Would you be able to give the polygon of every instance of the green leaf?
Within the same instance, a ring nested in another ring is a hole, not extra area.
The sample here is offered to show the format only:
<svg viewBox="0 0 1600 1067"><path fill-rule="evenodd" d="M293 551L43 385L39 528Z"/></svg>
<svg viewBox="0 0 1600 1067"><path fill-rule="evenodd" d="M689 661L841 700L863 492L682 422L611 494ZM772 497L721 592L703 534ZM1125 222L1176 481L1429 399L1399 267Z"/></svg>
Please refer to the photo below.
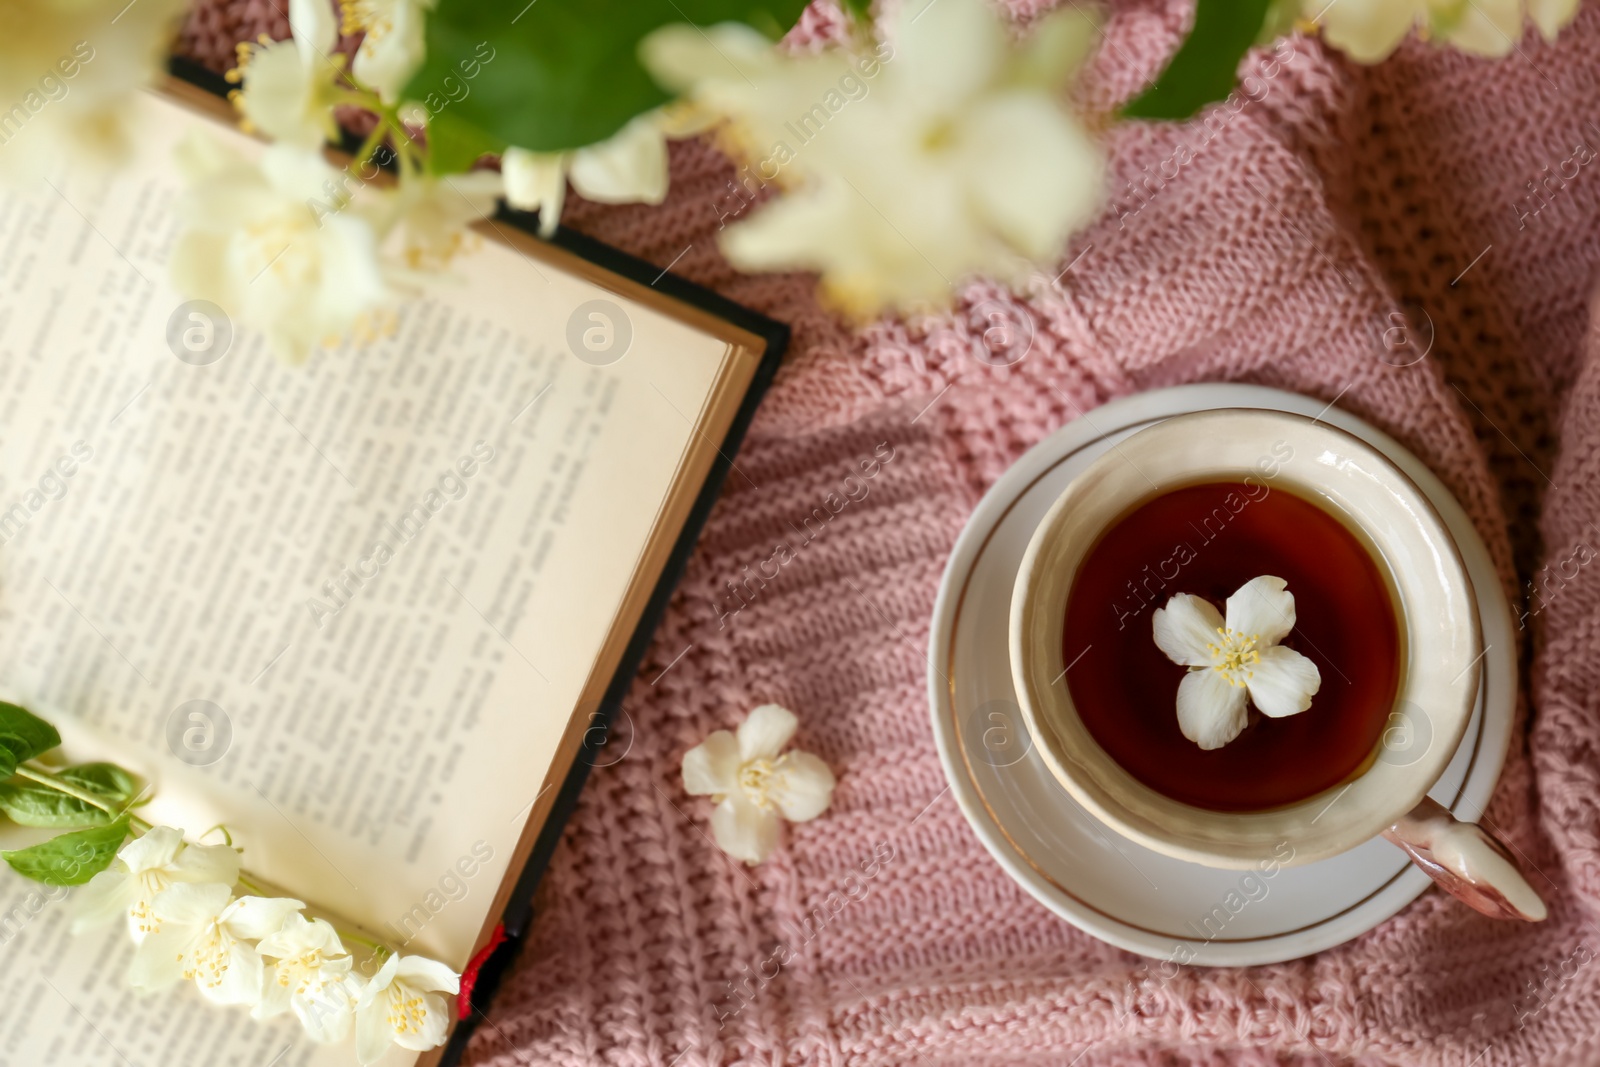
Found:
<svg viewBox="0 0 1600 1067"><path fill-rule="evenodd" d="M19 779L0 785L0 809L13 821L21 825L40 827L65 828L103 825L111 822L112 816L100 808L36 781ZM66 769L52 777L80 791L91 793L118 810L130 803L139 788L139 781L127 771L110 763L92 763Z"/></svg>
<svg viewBox="0 0 1600 1067"><path fill-rule="evenodd" d="M17 705L0 702L0 778L7 778L14 774L19 764L26 760L34 758L60 745L62 739L53 726Z"/></svg>
<svg viewBox="0 0 1600 1067"><path fill-rule="evenodd" d="M430 115L430 139L443 123L451 162L467 158L462 143L496 152L511 144L541 153L576 148L607 139L633 117L669 101L637 60L639 41L660 26L686 21L701 26L739 20L774 38L792 26L806 6L805 0L547 0L492 2L485 0L441 0L426 24L426 60L403 92L404 99L423 103Z"/></svg>
<svg viewBox="0 0 1600 1067"><path fill-rule="evenodd" d="M469 169L480 156L487 154L500 154L508 145L473 125L457 113L446 111L432 118L428 128L428 162L430 170L437 174L461 173Z"/></svg>
<svg viewBox="0 0 1600 1067"><path fill-rule="evenodd" d="M140 779L116 764L97 762L67 768L58 773L56 777L77 787L99 795L115 805L120 805L131 801L141 787Z"/></svg>
<svg viewBox="0 0 1600 1067"><path fill-rule="evenodd" d="M870 21L871 13L871 0L842 0L844 8L849 13L858 19L865 21Z"/></svg>
<svg viewBox="0 0 1600 1067"><path fill-rule="evenodd" d="M129 832L129 817L125 815L106 825L64 834L30 848L0 852L0 856L18 873L32 880L49 885L62 886L82 885L110 865Z"/></svg>
<svg viewBox="0 0 1600 1067"><path fill-rule="evenodd" d="M1235 85L1240 60L1262 33L1272 0L1198 0L1193 29L1154 84L1122 109L1124 115L1131 118L1183 120L1191 117L1206 105L1226 98Z"/></svg>
<svg viewBox="0 0 1600 1067"><path fill-rule="evenodd" d="M32 782L20 781L16 783L0 785L0 808L12 821L25 826L57 828L69 828L102 825L110 822L111 816L102 810L75 798Z"/></svg>

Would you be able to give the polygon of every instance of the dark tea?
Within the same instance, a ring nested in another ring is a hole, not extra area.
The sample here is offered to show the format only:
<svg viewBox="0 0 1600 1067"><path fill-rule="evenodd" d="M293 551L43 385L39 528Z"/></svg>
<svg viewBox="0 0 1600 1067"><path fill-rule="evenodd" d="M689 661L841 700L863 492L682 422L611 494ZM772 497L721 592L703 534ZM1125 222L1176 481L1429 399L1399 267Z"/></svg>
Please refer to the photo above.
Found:
<svg viewBox="0 0 1600 1067"><path fill-rule="evenodd" d="M1175 800L1217 811L1261 810L1292 803L1339 784L1360 770L1373 754L1396 698L1400 666L1399 629L1388 585L1369 551L1341 521L1319 507L1266 481L1199 484L1170 491L1142 504L1110 527L1085 559L1067 600L1063 646L1069 692L1084 725L1109 756L1142 783ZM1218 749L1203 750L1180 732L1174 701L1186 668L1169 660L1152 639L1152 614L1177 593L1194 593L1224 612L1226 599L1247 582L1263 574L1281 577L1295 598L1296 624L1281 643L1312 659L1321 673L1321 686L1307 711L1272 719L1250 706L1248 724L1234 740Z"/></svg>

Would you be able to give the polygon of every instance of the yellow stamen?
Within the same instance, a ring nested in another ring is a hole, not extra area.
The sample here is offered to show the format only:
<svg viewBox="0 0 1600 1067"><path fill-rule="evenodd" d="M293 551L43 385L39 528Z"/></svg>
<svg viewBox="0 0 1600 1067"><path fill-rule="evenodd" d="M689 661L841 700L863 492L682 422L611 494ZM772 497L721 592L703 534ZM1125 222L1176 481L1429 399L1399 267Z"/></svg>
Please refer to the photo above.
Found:
<svg viewBox="0 0 1600 1067"><path fill-rule="evenodd" d="M748 762L742 766L739 773L739 783L754 804L764 810L773 810L776 806L767 794L777 767L772 759L761 758Z"/></svg>
<svg viewBox="0 0 1600 1067"><path fill-rule="evenodd" d="M1229 684L1236 687L1243 687L1255 672L1250 668L1260 662L1259 634L1246 634L1219 626L1216 631L1222 640L1217 644L1207 644L1207 651L1215 661L1210 668L1221 672Z"/></svg>

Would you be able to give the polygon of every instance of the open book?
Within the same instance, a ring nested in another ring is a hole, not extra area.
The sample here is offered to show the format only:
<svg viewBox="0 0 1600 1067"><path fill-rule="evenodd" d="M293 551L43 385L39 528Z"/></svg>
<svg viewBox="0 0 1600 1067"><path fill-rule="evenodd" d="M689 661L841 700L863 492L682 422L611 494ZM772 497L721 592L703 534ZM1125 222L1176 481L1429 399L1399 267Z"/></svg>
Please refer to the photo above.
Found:
<svg viewBox="0 0 1600 1067"><path fill-rule="evenodd" d="M401 308L392 335L319 353L303 368L279 363L260 337L189 305L165 281L175 230L172 146L195 128L253 151L211 99L182 84L140 100L141 155L114 175L60 174L34 192L0 192L0 694L59 725L72 760L114 759L155 785L145 817L198 834L224 823L244 850L244 864L298 898L461 971L502 921L514 940L526 924L532 887L586 766L619 758L603 729L636 670L650 633L786 337L783 328L579 237L540 243L504 217L480 227L481 244L455 259L449 277ZM129 992L123 976L132 948L121 929L70 936L70 890L42 887L0 870L0 1064L345 1067L353 1049L310 1044L291 1016L253 1023L245 1009L211 1007L188 984L150 997ZM3 848L45 836L7 825ZM460 1054L461 1027L447 1051L422 1055L426 1063ZM419 1059L392 1048L386 1066Z"/></svg>

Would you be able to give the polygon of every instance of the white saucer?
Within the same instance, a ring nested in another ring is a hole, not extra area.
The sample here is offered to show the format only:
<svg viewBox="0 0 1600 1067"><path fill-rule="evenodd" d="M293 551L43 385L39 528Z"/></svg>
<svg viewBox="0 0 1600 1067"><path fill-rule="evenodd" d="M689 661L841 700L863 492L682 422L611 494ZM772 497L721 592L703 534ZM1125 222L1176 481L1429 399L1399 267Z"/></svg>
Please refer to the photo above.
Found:
<svg viewBox="0 0 1600 1067"><path fill-rule="evenodd" d="M1330 860L1267 872L1218 870L1174 860L1122 838L1089 817L1053 778L1031 743L1014 697L1006 643L1010 598L1018 564L1037 522L1074 476L1114 443L1156 421L1187 412L1227 407L1268 408L1314 416L1374 444L1410 476L1432 500L1454 536L1474 585L1486 648L1478 701L1465 738L1431 796L1468 820L1479 817L1499 777L1509 738L1517 677L1511 615L1489 553L1460 506L1434 474L1388 435L1338 409L1296 394L1248 385L1204 384L1155 391L1117 400L1085 414L1035 446L1003 475L980 502L954 548L933 610L929 686L934 731L946 777L968 820L987 848L1014 879L1059 916L1112 945L1153 958L1208 965L1262 965L1301 957L1353 939L1396 913L1432 883L1397 848L1378 838Z"/></svg>

